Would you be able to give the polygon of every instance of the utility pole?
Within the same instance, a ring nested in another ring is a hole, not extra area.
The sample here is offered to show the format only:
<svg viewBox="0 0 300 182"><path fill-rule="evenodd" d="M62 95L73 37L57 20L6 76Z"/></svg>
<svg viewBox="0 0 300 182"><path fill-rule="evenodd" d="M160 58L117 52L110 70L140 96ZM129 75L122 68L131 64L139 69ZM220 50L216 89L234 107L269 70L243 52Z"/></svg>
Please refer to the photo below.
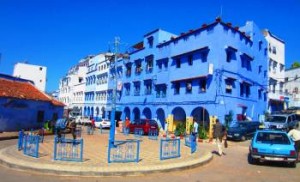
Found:
<svg viewBox="0 0 300 182"><path fill-rule="evenodd" d="M111 117L110 119L111 123L109 139L109 148L114 147L115 135L116 124L115 117L116 107L117 89L117 82L116 65L118 57L118 50L120 43L120 39L119 37L115 37L114 44L114 51L113 60L111 60L110 65L112 67L109 67L115 71L113 78L113 83L114 83L113 87L113 91L111 107Z"/></svg>

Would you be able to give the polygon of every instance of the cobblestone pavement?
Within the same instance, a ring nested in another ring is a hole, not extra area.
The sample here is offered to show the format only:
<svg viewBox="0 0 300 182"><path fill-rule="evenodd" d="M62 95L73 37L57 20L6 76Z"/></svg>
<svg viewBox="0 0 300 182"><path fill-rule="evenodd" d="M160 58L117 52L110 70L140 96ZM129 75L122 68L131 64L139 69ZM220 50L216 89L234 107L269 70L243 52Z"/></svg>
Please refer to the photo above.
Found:
<svg viewBox="0 0 300 182"><path fill-rule="evenodd" d="M164 160L160 161L159 152L160 138L157 140L149 140L147 136L142 136L140 144L140 161L137 163L133 162L129 163L108 163L107 159L108 155L108 139L109 135L108 132L101 134L97 129L94 135L87 135L84 131L83 133L84 143L83 162L76 162L54 161L53 158L53 136L48 136L44 142L40 144L39 158L34 158L23 155L22 151L18 151L15 146L8 147L0 150L0 159L1 163L12 168L16 168L24 170L29 170L52 174L89 176L93 175L102 176L112 176L135 175L139 175L147 173L151 173L183 169L187 169L202 165L208 162L212 159L211 149L209 149L209 145L198 143L198 151L192 155L189 147L184 146L184 140L181 140L181 157L179 158ZM121 133L117 133L114 138L118 140L135 139L133 135L126 136ZM71 134L67 134L66 137L71 138Z"/></svg>

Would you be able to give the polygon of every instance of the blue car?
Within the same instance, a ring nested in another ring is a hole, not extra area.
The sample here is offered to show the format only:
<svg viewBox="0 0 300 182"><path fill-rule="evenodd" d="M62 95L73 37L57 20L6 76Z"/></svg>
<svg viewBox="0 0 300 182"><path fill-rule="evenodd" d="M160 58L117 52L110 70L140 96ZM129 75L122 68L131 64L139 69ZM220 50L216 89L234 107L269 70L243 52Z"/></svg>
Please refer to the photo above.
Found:
<svg viewBox="0 0 300 182"><path fill-rule="evenodd" d="M291 139L287 134L286 132L273 130L257 130L251 142L249 149L249 154L248 159L250 164L254 164L259 162L268 161L282 162L287 163L293 167L296 167L296 164L297 154L294 147L294 143Z"/></svg>

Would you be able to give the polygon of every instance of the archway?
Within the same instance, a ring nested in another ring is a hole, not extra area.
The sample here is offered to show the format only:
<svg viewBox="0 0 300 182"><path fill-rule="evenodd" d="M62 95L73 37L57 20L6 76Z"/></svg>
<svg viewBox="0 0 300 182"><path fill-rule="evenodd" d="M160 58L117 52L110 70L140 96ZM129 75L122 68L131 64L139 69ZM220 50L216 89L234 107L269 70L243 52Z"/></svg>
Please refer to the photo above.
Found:
<svg viewBox="0 0 300 182"><path fill-rule="evenodd" d="M186 114L183 108L179 107L177 107L173 109L172 113L174 117L174 121L180 122L184 122L185 124L186 118Z"/></svg>
<svg viewBox="0 0 300 182"><path fill-rule="evenodd" d="M90 116L94 118L94 109L95 108L91 107L91 112Z"/></svg>
<svg viewBox="0 0 300 182"><path fill-rule="evenodd" d="M88 108L84 107L84 116L87 116L88 112L87 114L87 109Z"/></svg>
<svg viewBox="0 0 300 182"><path fill-rule="evenodd" d="M101 110L101 116L103 119L107 117L105 117L105 112L106 112L104 107L102 107Z"/></svg>
<svg viewBox="0 0 300 182"><path fill-rule="evenodd" d="M129 107L126 107L124 110L124 115L126 119L127 116L130 120L131 119L130 116L130 111Z"/></svg>
<svg viewBox="0 0 300 182"><path fill-rule="evenodd" d="M144 107L143 113L143 117L146 119L152 119L152 115L151 111L147 106L145 109Z"/></svg>
<svg viewBox="0 0 300 182"><path fill-rule="evenodd" d="M140 112L139 107L138 109L137 107L133 109L133 118L134 122L135 120L139 120L140 118Z"/></svg>
<svg viewBox="0 0 300 182"><path fill-rule="evenodd" d="M193 120L199 123L200 127L203 125L207 132L209 128L209 122L210 122L209 118L209 114L207 110L205 108L201 107L196 107L196 109L195 107L191 113L192 118L193 116Z"/></svg>
<svg viewBox="0 0 300 182"><path fill-rule="evenodd" d="M160 108L156 111L157 119L159 121L158 125L160 122L161 127L165 130L165 113L163 109Z"/></svg>

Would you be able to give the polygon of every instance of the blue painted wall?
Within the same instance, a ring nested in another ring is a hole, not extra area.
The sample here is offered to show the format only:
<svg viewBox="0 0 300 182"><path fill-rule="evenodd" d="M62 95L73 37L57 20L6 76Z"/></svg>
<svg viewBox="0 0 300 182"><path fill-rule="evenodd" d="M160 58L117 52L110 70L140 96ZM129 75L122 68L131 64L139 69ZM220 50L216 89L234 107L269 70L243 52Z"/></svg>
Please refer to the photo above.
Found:
<svg viewBox="0 0 300 182"><path fill-rule="evenodd" d="M0 98L0 131L18 131L22 129L32 129L41 128L45 121L52 119L54 114L57 114L57 117L60 118L63 116L63 107L57 106L53 106L50 102L46 102L29 100L11 99L7 98ZM38 120L38 112L43 110L44 115L40 122Z"/></svg>
<svg viewBox="0 0 300 182"><path fill-rule="evenodd" d="M176 37L172 34L159 29L145 35L143 40L144 48L137 50L130 54L130 60L119 60L117 65L122 66L123 71L123 75L120 79L123 84L123 88L117 101L118 107L121 107L123 120L126 116L133 120L140 118L159 119L163 127L165 119L169 114L174 114L174 119L178 121L184 121L186 117L193 116L199 120L208 120L208 116L215 116L219 118L224 122L224 116L233 110L235 120L238 114L246 115L254 120L258 120L258 115L264 113L266 109L267 63L266 46L266 42L258 27L252 22L247 23L245 27L237 29L222 22L217 21L213 23L186 33ZM150 72L147 68L147 60L149 56L153 56L153 68ZM140 74L135 74L135 66L139 60L142 66L142 70ZM161 86L166 88L166 95L157 94L156 88ZM140 83L140 91L139 95L135 95L134 90L135 83ZM145 85L150 82L151 88L151 94L144 93ZM131 77L125 74L128 65L132 65ZM226 84L228 87L228 79L232 88L230 93L226 93ZM189 82L191 82L191 91L187 93L186 88ZM175 93L176 83L180 86L179 93ZM181 63L179 68L175 65L179 58ZM152 46L148 43L151 39L154 41ZM202 89L203 80L205 83L205 89ZM192 59L192 65L189 65L189 59ZM128 88L130 85L130 92L126 93ZM241 96L241 89L245 90ZM211 66L212 71L208 72ZM227 62L228 54L230 57Z"/></svg>

